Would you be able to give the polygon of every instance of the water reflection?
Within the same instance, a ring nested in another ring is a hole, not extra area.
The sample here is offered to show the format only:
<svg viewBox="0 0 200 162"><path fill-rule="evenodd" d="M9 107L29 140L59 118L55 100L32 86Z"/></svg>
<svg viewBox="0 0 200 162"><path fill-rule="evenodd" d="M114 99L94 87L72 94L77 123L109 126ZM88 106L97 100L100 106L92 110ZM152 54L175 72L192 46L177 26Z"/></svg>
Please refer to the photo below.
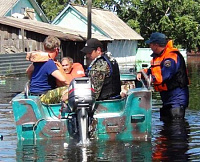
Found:
<svg viewBox="0 0 200 162"><path fill-rule="evenodd" d="M10 77L4 78L0 78L0 92L1 90L0 97L0 104L8 104L13 97L18 93L22 92L24 90L24 86L25 84L28 80L28 78L24 75L25 76Z"/></svg>
<svg viewBox="0 0 200 162"><path fill-rule="evenodd" d="M65 145L66 141L62 140L43 140L39 141L36 141L36 143L29 141L19 141L17 145L16 156L18 161L76 161L80 162L95 161L147 161L151 161L151 154L152 156L151 147L151 142L122 142L118 141L112 142L96 141L92 141L91 145L87 147L81 147L77 146L77 143L72 140L66 148Z"/></svg>
<svg viewBox="0 0 200 162"><path fill-rule="evenodd" d="M188 73L190 81L189 89L190 95L189 104L189 108L192 109L200 110L200 104L199 100L200 90L200 78L199 80L200 72L200 64L196 63L190 63L187 65L188 69Z"/></svg>
<svg viewBox="0 0 200 162"><path fill-rule="evenodd" d="M112 161L151 161L152 148L151 142L137 141L131 142L113 141L111 142L98 142L98 158L99 160Z"/></svg>
<svg viewBox="0 0 200 162"><path fill-rule="evenodd" d="M172 161L176 160L181 161L188 161L189 157L187 153L187 152L189 148L188 141L189 143L189 136L190 132L189 123L185 120L174 120L171 122L164 122L159 134L161 135L155 140L156 145L154 149L152 157L153 157L153 160L158 161Z"/></svg>
<svg viewBox="0 0 200 162"><path fill-rule="evenodd" d="M24 140L26 141L18 141L17 146L16 153L17 161L63 161L68 158L65 156L66 150L64 149L64 145L63 145L65 141L61 140L44 140L30 141ZM73 155L72 157L75 156L75 151Z"/></svg>
<svg viewBox="0 0 200 162"><path fill-rule="evenodd" d="M9 104L3 104L5 105L0 105L0 136L4 137L2 138L4 139L0 141L0 161L15 161L15 159L16 155L15 150L17 146L17 136L15 128L15 125L13 117L11 105Z"/></svg>

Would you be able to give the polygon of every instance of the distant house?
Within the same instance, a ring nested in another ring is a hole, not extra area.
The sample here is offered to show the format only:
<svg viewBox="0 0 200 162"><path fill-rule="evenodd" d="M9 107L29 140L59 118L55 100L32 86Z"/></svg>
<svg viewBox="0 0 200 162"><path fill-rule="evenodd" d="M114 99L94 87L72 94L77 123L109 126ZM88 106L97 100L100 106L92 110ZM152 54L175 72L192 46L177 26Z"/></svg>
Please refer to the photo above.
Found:
<svg viewBox="0 0 200 162"><path fill-rule="evenodd" d="M105 36L109 38L113 39L112 43L108 43L107 50L112 53L113 57L117 57L119 63L128 65L127 64L128 62L132 64L134 63L137 50L137 46L138 40L143 40L143 37L142 37L132 29L124 22L114 13L110 11L94 8L92 8L91 16L92 18L92 23L91 27L92 29L92 33L97 33ZM53 24L70 29L73 29L78 31L87 32L87 7L80 6L74 5L68 5L54 20L52 23Z"/></svg>
<svg viewBox="0 0 200 162"><path fill-rule="evenodd" d="M48 20L47 18L37 3L36 0L1 0L0 3L0 17L7 16L11 16L19 18L28 18L34 20L45 22L48 22Z"/></svg>

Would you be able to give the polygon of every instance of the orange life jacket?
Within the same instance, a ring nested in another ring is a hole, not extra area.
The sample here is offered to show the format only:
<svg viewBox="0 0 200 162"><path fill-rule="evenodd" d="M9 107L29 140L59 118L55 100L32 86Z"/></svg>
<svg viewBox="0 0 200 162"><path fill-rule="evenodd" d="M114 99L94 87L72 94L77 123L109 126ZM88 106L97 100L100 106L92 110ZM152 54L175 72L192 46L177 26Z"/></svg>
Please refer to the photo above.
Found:
<svg viewBox="0 0 200 162"><path fill-rule="evenodd" d="M163 53L158 57L153 58L151 61L151 70L152 76L156 77L155 78L154 83L154 87L155 91L161 92L162 91L167 91L168 89L166 83L163 83L163 79L161 69L161 65L162 61L168 58L173 59L177 64L177 57L178 57L176 53L174 52L178 52L178 49L177 48L173 48L173 45L171 39L167 44L165 49Z"/></svg>
<svg viewBox="0 0 200 162"><path fill-rule="evenodd" d="M80 63L73 63L71 72L68 74L66 74L69 81L70 83L74 78L79 77L84 77L85 75L85 73L83 67Z"/></svg>
<svg viewBox="0 0 200 162"><path fill-rule="evenodd" d="M84 77L85 75L85 73L83 67L80 63L73 63L71 72L67 74L63 69L61 64L58 62L60 64L59 66L61 66L61 69L59 69L65 77L67 84L71 84L70 83L74 78L79 77ZM57 86L61 86L61 83L58 82L60 81L56 80ZM56 66L58 67L58 65Z"/></svg>

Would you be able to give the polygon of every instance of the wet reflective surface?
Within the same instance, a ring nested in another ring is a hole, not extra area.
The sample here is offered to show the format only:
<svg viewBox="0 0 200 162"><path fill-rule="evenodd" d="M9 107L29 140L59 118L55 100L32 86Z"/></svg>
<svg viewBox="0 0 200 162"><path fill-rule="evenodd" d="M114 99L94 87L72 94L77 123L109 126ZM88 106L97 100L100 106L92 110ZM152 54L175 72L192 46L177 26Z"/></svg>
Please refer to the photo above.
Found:
<svg viewBox="0 0 200 162"><path fill-rule="evenodd" d="M12 97L18 92L23 91L24 85L27 81L27 77L22 77L5 79L5 83L0 81L0 88L1 92L0 97L0 134L4 138L0 140L0 161L148 161L146 162L153 161L200 161L200 101L199 97L200 91L200 65L196 64L190 64L188 68L190 79L190 102L189 109L186 110L186 116L184 121L176 121L169 123L163 123L159 118L159 113L160 103L158 94L154 94L153 98L152 125L152 140L148 142L137 141L121 142L122 141L108 142L91 140L91 145L87 147L76 146L76 141L67 142L63 140L52 140L28 141L18 142L15 127L12 111L12 109L9 103Z"/></svg>
<svg viewBox="0 0 200 162"><path fill-rule="evenodd" d="M12 77L4 78L0 78L0 104L8 104L13 97L18 93L19 93L24 90L24 86L27 81L28 80L26 76L20 76L16 77Z"/></svg>

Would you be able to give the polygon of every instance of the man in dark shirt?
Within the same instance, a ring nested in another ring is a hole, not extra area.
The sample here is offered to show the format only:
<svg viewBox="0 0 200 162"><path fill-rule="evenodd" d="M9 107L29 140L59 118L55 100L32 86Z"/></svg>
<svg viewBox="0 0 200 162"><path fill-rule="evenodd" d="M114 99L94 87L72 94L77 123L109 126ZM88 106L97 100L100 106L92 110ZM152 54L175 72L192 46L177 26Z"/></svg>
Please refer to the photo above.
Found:
<svg viewBox="0 0 200 162"><path fill-rule="evenodd" d="M89 64L87 75L92 78L91 79L95 90L95 97L97 100L101 100L110 99L120 98L121 86L119 69L117 61L113 58L112 58L107 55L102 51L103 47L103 45L98 39L92 38L88 40L87 41L85 45L85 46L81 51L86 54L87 59L91 60L90 66Z"/></svg>

